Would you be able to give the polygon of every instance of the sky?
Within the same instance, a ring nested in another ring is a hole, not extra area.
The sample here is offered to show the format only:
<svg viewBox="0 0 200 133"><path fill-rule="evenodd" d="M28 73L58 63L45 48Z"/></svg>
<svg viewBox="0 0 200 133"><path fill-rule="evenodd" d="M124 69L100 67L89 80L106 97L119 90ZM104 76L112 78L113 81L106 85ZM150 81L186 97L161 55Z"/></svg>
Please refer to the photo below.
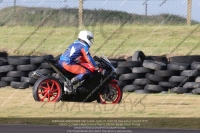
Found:
<svg viewBox="0 0 200 133"><path fill-rule="evenodd" d="M147 14L150 15L155 15L163 13L168 13L178 15L186 18L187 14L187 0L84 0L84 8L87 9L102 9L113 10L124 11L129 13L140 14L145 14L145 7L144 3L147 3ZM15 0L17 1L16 5L18 6L37 7L42 7L61 8L78 8L78 6L79 0ZM200 22L200 0L192 0L192 19ZM14 0L0 0L0 9L7 7L13 6L14 4Z"/></svg>

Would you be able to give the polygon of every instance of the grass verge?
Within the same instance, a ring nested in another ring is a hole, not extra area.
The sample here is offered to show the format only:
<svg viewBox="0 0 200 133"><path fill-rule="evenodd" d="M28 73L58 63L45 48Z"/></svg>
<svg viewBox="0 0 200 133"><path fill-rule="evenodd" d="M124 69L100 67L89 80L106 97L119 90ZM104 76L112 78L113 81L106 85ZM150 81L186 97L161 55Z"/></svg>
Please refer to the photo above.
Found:
<svg viewBox="0 0 200 133"><path fill-rule="evenodd" d="M147 55L168 55L172 50L177 49L170 55L185 55L196 46L195 50L190 53L193 54L199 54L200 50L197 44L199 43L200 30L199 26L191 35L192 30L194 30L198 25L188 26L181 25L179 26L170 26L156 25L152 26L132 25L125 25L120 27L120 25L97 25L99 26L87 27L83 27L80 29L87 29L93 31L95 35L95 40L94 44L91 48L91 54L103 54L109 57L113 51L115 51L112 57L124 56L128 56L132 55L134 51L138 50L142 50ZM47 27L43 27L38 30L35 29L38 27L20 27L17 26L13 27L0 27L0 35L2 39L0 39L0 51L5 50L11 55L27 55L31 53L31 55L53 54L55 56L62 53L74 40L76 40L79 29L75 27L63 27L57 28ZM176 47L177 45L181 45L177 48ZM17 52L14 50L18 49Z"/></svg>
<svg viewBox="0 0 200 133"><path fill-rule="evenodd" d="M198 118L200 114L199 102L200 98L199 96L195 95L184 94L180 95L176 94L150 94L146 95L144 94L124 93L124 95L121 104L113 105L102 105L95 102L89 103L63 102L53 103L49 103L35 102L32 96L32 92L31 88L24 90L8 88L0 89L1 98L0 96L0 119L1 117L0 123L35 124L45 124L56 125L60 124L51 121L56 119L60 120L73 118L74 119L78 118L81 119L89 119L96 118L94 119L113 118L124 118L138 120L147 120L147 122L141 123L139 127L157 127L186 128L199 128L198 124L200 121Z"/></svg>

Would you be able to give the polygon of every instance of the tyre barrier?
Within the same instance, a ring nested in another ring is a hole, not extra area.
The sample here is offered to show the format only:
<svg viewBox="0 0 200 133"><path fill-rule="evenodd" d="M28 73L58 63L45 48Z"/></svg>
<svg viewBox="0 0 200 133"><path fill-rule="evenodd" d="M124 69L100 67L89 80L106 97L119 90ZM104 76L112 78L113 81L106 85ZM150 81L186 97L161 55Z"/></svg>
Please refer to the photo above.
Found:
<svg viewBox="0 0 200 133"><path fill-rule="evenodd" d="M143 93L143 94L150 93L159 93L164 94L175 93L180 94L187 93L200 94L200 55L184 56L175 56L168 59L164 56L147 56L141 51L136 51L133 55L128 57L125 61L115 59L114 61L118 63L116 68L116 72L118 75L119 86L123 89L124 92L128 92Z"/></svg>
<svg viewBox="0 0 200 133"><path fill-rule="evenodd" d="M163 56L147 56L141 51L136 51L134 54L126 59L109 59L111 63L115 68L117 75L118 81L118 85L122 88L124 92L132 92L141 94L152 93L159 93L164 94L175 93L180 94L187 93L200 94L200 55L190 56L182 56L170 57L169 60ZM32 73L36 70L42 74L47 75L58 76L52 68L47 64L49 63L44 62L44 58L50 58L58 60L60 55L56 56L55 59L52 55L36 56L8 56L8 54L4 52L0 52L0 88L4 87L9 86L16 89L24 89L33 86L37 79L31 78Z"/></svg>
<svg viewBox="0 0 200 133"><path fill-rule="evenodd" d="M44 61L45 58L50 58L54 59L55 58L51 55L37 56L7 56L8 54L0 52L0 87L3 88L1 87L11 86L12 88L19 89L25 89L31 87L29 86L33 86L37 79L31 77L31 74L36 70L43 74L44 75L50 75L56 72L45 62Z"/></svg>

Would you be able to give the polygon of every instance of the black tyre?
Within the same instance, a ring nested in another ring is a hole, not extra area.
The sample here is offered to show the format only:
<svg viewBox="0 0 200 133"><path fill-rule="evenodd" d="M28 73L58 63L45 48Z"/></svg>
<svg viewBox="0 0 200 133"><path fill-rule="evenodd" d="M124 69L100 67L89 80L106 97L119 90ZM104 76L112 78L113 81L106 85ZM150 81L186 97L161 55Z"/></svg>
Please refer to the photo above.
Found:
<svg viewBox="0 0 200 133"><path fill-rule="evenodd" d="M128 85L124 86L123 91L124 92L132 92L136 90L143 90L144 88L144 86L136 85L135 85L131 84L133 85Z"/></svg>
<svg viewBox="0 0 200 133"><path fill-rule="evenodd" d="M132 59L132 61L140 61L142 62L147 59L146 58L145 54L141 51L137 51L133 54Z"/></svg>
<svg viewBox="0 0 200 133"><path fill-rule="evenodd" d="M25 82L18 82L12 81L10 84L11 87L17 89L24 89L29 88L29 83Z"/></svg>
<svg viewBox="0 0 200 133"><path fill-rule="evenodd" d="M127 85L131 85L133 81L134 80L118 80L118 85L121 87L123 87Z"/></svg>
<svg viewBox="0 0 200 133"><path fill-rule="evenodd" d="M135 79L133 82L133 84L140 85L144 85L144 86L148 84L156 84L156 83L148 79L143 78L141 79Z"/></svg>
<svg viewBox="0 0 200 133"><path fill-rule="evenodd" d="M166 64L161 62L149 60L144 60L143 65L144 67L154 70L162 70L166 69Z"/></svg>
<svg viewBox="0 0 200 133"><path fill-rule="evenodd" d="M179 71L167 70L158 70L153 73L156 75L162 77L167 77L176 76L180 75L180 72Z"/></svg>
<svg viewBox="0 0 200 133"><path fill-rule="evenodd" d="M190 65L186 63L180 63L174 62L167 65L167 67L168 70L185 70L190 69Z"/></svg>
<svg viewBox="0 0 200 133"><path fill-rule="evenodd" d="M119 59L109 58L109 62L110 61L123 62L127 60L123 59Z"/></svg>
<svg viewBox="0 0 200 133"><path fill-rule="evenodd" d="M135 90L134 93L141 94L149 94L151 92L148 90Z"/></svg>
<svg viewBox="0 0 200 133"><path fill-rule="evenodd" d="M145 76L146 78L152 81L157 82L166 81L167 79L157 76L153 74L147 73Z"/></svg>
<svg viewBox="0 0 200 133"><path fill-rule="evenodd" d="M174 56L169 58L170 62L175 62L186 63L190 64L194 61L199 61L200 63L200 55L189 55L187 56Z"/></svg>
<svg viewBox="0 0 200 133"><path fill-rule="evenodd" d="M196 82L186 82L183 86L183 88L200 88L200 83Z"/></svg>
<svg viewBox="0 0 200 133"><path fill-rule="evenodd" d="M23 65L30 64L30 57L26 56L8 56L8 63L11 65Z"/></svg>
<svg viewBox="0 0 200 133"><path fill-rule="evenodd" d="M191 65L191 69L194 70L200 70L200 62L193 62Z"/></svg>
<svg viewBox="0 0 200 133"><path fill-rule="evenodd" d="M16 81L20 81L20 78L12 77L1 77L1 81L9 82Z"/></svg>
<svg viewBox="0 0 200 133"><path fill-rule="evenodd" d="M9 86L9 83L4 81L0 81L0 88L4 87Z"/></svg>
<svg viewBox="0 0 200 133"><path fill-rule="evenodd" d="M0 72L0 77L5 77L7 74L7 72L2 72L1 74Z"/></svg>
<svg viewBox="0 0 200 133"><path fill-rule="evenodd" d="M21 77L21 82L27 82L32 85L33 84L37 81L37 79L28 77Z"/></svg>
<svg viewBox="0 0 200 133"><path fill-rule="evenodd" d="M0 52L0 57L7 57L8 55L8 53L4 51L2 52Z"/></svg>
<svg viewBox="0 0 200 133"><path fill-rule="evenodd" d="M27 72L17 71L10 71L7 73L7 77L17 77L28 76L28 73Z"/></svg>
<svg viewBox="0 0 200 133"><path fill-rule="evenodd" d="M173 82L159 82L159 85L163 87L171 88L176 87L180 84L179 83Z"/></svg>
<svg viewBox="0 0 200 133"><path fill-rule="evenodd" d="M123 87L123 92L133 92L134 90L133 86L131 85L127 85Z"/></svg>
<svg viewBox="0 0 200 133"><path fill-rule="evenodd" d="M127 67L131 68L136 67L140 67L141 66L141 62L139 61L125 61L121 62L122 61L118 62L118 67Z"/></svg>
<svg viewBox="0 0 200 133"><path fill-rule="evenodd" d="M51 74L55 72L53 69L37 69L39 70L35 70L44 75L46 75Z"/></svg>
<svg viewBox="0 0 200 133"><path fill-rule="evenodd" d="M160 94L169 94L169 92L167 91L164 91L160 92Z"/></svg>
<svg viewBox="0 0 200 133"><path fill-rule="evenodd" d="M179 83L182 82L188 78L185 76L173 76L169 78L169 82L175 82Z"/></svg>
<svg viewBox="0 0 200 133"><path fill-rule="evenodd" d="M33 64L40 64L44 62L44 58L40 56L34 56L30 57L30 63Z"/></svg>
<svg viewBox="0 0 200 133"><path fill-rule="evenodd" d="M33 71L37 69L38 67L39 66L32 64L28 64L30 65L18 65L17 68L18 71Z"/></svg>
<svg viewBox="0 0 200 133"><path fill-rule="evenodd" d="M38 80L37 79L30 77L29 78L29 84L34 85L32 84L36 84L34 83Z"/></svg>
<svg viewBox="0 0 200 133"><path fill-rule="evenodd" d="M165 91L167 90L163 87L159 85L146 85L144 88L144 90L146 90L154 92L160 92Z"/></svg>
<svg viewBox="0 0 200 133"><path fill-rule="evenodd" d="M6 65L4 66L0 66L0 73L4 72L8 72L11 71L16 70L16 67L12 65Z"/></svg>
<svg viewBox="0 0 200 133"><path fill-rule="evenodd" d="M0 59L7 60L7 57L0 57Z"/></svg>
<svg viewBox="0 0 200 133"><path fill-rule="evenodd" d="M132 56L128 56L130 57L126 58L126 61L132 61Z"/></svg>
<svg viewBox="0 0 200 133"><path fill-rule="evenodd" d="M8 65L8 63L7 59L1 58L0 59L0 66Z"/></svg>
<svg viewBox="0 0 200 133"><path fill-rule="evenodd" d="M107 104L107 103L116 104L120 103L123 95L122 89L117 85L114 83L109 83L108 85L109 89L112 93L101 94L101 91L99 94L97 98L97 101L98 103Z"/></svg>
<svg viewBox="0 0 200 133"><path fill-rule="evenodd" d="M21 77L20 81L23 82L29 82L29 79L31 78L27 77Z"/></svg>
<svg viewBox="0 0 200 133"><path fill-rule="evenodd" d="M185 70L181 72L181 76L191 77L195 77L200 76L200 71L196 70Z"/></svg>
<svg viewBox="0 0 200 133"><path fill-rule="evenodd" d="M118 65L117 61L110 61L111 63L114 67L115 69Z"/></svg>
<svg viewBox="0 0 200 133"><path fill-rule="evenodd" d="M47 101L48 102L56 102L60 101L62 94L62 87L59 81L55 78L51 76L45 76L37 80L35 84L34 83L33 92L33 96L35 101L39 101L43 102Z"/></svg>
<svg viewBox="0 0 200 133"><path fill-rule="evenodd" d="M117 68L115 69L117 74L123 74L132 73L131 69L129 68L124 67L124 69L122 66L121 68Z"/></svg>
<svg viewBox="0 0 200 133"><path fill-rule="evenodd" d="M147 55L146 60L152 60L160 62L167 64L168 64L168 59L164 56L148 56Z"/></svg>
<svg viewBox="0 0 200 133"><path fill-rule="evenodd" d="M45 57L46 58L53 59L55 58L51 55L46 55L44 56L32 56L30 59L30 63L33 64L39 64L43 62L44 62Z"/></svg>
<svg viewBox="0 0 200 133"><path fill-rule="evenodd" d="M175 87L171 89L171 92L181 94L190 92L190 90L186 88L180 87Z"/></svg>
<svg viewBox="0 0 200 133"><path fill-rule="evenodd" d="M195 82L200 82L200 76L198 76L197 78L196 76Z"/></svg>
<svg viewBox="0 0 200 133"><path fill-rule="evenodd" d="M122 74L119 78L119 80L133 80L138 78L142 78L145 76L143 74L131 73L127 74Z"/></svg>
<svg viewBox="0 0 200 133"><path fill-rule="evenodd" d="M154 70L148 69L150 68L140 67L134 67L132 70L133 73L150 73Z"/></svg>
<svg viewBox="0 0 200 133"><path fill-rule="evenodd" d="M47 69L52 68L47 62L43 62L43 64L42 62L40 68L43 69Z"/></svg>
<svg viewBox="0 0 200 133"><path fill-rule="evenodd" d="M192 92L194 94L200 94L200 88L195 88L197 89L193 89Z"/></svg>

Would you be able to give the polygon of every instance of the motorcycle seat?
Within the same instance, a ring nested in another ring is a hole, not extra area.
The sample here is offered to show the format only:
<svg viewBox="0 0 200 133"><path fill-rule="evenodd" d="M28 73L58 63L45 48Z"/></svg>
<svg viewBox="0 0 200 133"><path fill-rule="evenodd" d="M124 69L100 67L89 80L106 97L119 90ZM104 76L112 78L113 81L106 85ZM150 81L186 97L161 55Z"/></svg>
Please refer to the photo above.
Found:
<svg viewBox="0 0 200 133"><path fill-rule="evenodd" d="M46 61L55 67L53 68L55 69L70 79L74 77L75 76L77 75L72 73L68 71L67 71L63 68L61 66L58 62L58 60L50 59L46 60Z"/></svg>

